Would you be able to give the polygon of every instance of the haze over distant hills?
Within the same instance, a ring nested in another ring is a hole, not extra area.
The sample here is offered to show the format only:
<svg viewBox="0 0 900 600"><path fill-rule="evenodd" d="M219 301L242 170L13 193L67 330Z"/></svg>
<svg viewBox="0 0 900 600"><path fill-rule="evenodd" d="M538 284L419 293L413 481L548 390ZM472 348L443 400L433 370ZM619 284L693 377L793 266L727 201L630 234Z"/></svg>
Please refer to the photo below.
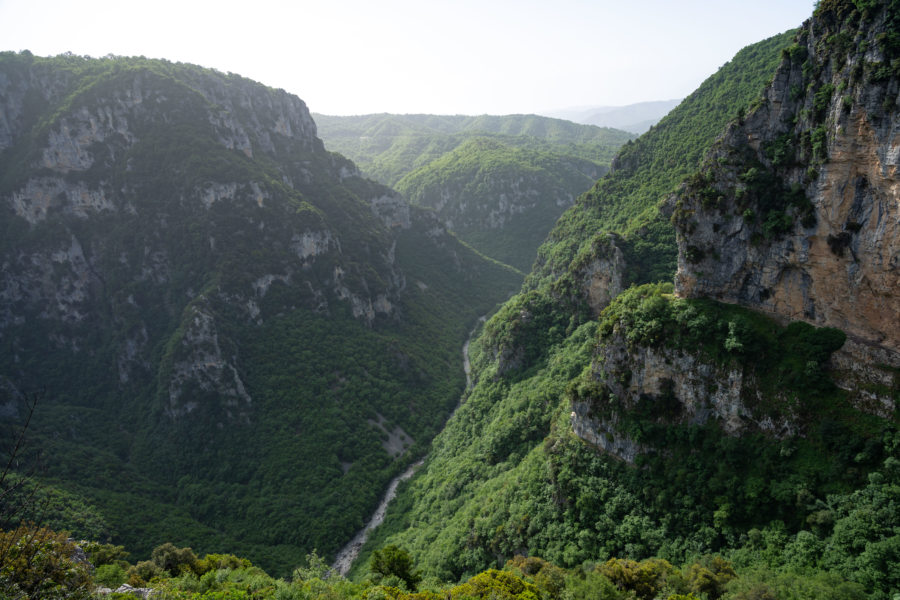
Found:
<svg viewBox="0 0 900 600"><path fill-rule="evenodd" d="M900 34L900 0L821 0L802 26L742 48L644 135L534 115L312 115L299 97L230 73L157 59L0 53L0 434L0 599L158 597L170 600L652 600L900 600Z"/></svg>
<svg viewBox="0 0 900 600"><path fill-rule="evenodd" d="M379 114L344 117L315 114L318 132L327 147L352 159L365 175L396 189L413 204L434 210L444 224L464 241L486 255L526 272L534 261L536 250L565 208L607 171L617 148L637 136L628 132L535 115L480 116Z"/></svg>
<svg viewBox="0 0 900 600"><path fill-rule="evenodd" d="M541 112L542 115L569 120L579 123L619 129L638 134L646 132L650 127L658 122L671 110L680 103L681 99L642 102L623 106L582 106Z"/></svg>

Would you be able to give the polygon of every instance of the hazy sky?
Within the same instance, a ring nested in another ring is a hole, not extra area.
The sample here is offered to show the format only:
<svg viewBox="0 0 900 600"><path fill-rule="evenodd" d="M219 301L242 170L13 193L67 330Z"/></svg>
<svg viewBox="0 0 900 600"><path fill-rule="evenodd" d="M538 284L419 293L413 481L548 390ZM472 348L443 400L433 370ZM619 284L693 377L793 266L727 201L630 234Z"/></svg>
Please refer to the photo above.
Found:
<svg viewBox="0 0 900 600"><path fill-rule="evenodd" d="M800 25L813 11L813 0L542 0L243 0L0 0L0 50L29 50L41 56L70 52L81 55L138 55L192 63L236 73L299 95L315 113L358 114L377 112L455 114L495 114L530 113L582 105L616 105L684 97L745 45Z"/></svg>

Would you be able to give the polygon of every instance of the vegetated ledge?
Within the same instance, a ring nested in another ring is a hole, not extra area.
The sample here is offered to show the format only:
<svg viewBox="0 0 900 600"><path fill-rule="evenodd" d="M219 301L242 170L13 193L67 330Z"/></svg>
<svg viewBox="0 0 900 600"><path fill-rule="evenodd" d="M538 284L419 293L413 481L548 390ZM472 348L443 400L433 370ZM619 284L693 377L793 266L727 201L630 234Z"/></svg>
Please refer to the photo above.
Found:
<svg viewBox="0 0 900 600"><path fill-rule="evenodd" d="M679 262L675 290L686 297L710 297L755 308L784 317L842 329L858 343L852 353L866 364L886 363L893 368L900 366L900 210L897 200L900 139L896 133L900 118L896 99L900 76L900 46L892 39L900 18L900 8L892 4L823 3L783 54L782 61L763 98L752 110L733 121L706 157L698 173L690 178L669 205L678 234ZM897 355L885 362L877 345Z"/></svg>
<svg viewBox="0 0 900 600"><path fill-rule="evenodd" d="M823 419L843 417L861 423L892 417L900 391L898 369L892 370L892 379L879 378L852 361L832 360L832 356L848 339L842 331L828 327L818 328L801 321L779 324L775 319L747 308L706 299L686 299L673 296L671 284L635 286L621 294L601 313L597 346L590 367L569 386L572 428L580 438L630 463L650 446L646 432L656 426L677 425L702 426L715 421L725 434L735 436L760 432L776 440L805 435ZM848 412L865 412L866 418L848 417ZM868 377L871 383L862 387L856 383Z"/></svg>

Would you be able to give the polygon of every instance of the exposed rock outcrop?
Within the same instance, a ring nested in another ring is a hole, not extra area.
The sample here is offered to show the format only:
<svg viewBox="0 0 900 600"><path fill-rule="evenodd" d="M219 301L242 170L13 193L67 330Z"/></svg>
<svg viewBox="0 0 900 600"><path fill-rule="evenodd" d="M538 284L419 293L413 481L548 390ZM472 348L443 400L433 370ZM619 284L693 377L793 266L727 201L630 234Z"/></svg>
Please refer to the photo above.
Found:
<svg viewBox="0 0 900 600"><path fill-rule="evenodd" d="M860 411L893 418L900 391L900 113L896 99L900 87L899 50L886 43L884 35L900 18L895 9L877 7L859 12L849 3L833 2L823 6L798 34L796 44L783 52L783 60L760 103L731 124L709 152L702 167L667 204L678 232L678 268L674 290L682 297L715 299L769 313L779 322L802 321L843 330L849 337L822 367L846 394L842 399ZM761 387L749 358L715 363L698 348L675 349L626 340L621 332L600 342L592 367L588 392L572 395L571 427L581 438L629 462L646 449L628 434L628 418L697 425L713 420L730 436L758 430L778 439L800 433L811 415L800 416L790 393ZM595 313L607 301L610 282L592 276L587 287ZM600 268L585 272L621 273L614 253L606 252Z"/></svg>
<svg viewBox="0 0 900 600"><path fill-rule="evenodd" d="M214 317L208 304L201 299L190 307L180 342L173 352L174 356L168 375L168 403L165 410L167 416L174 420L190 413L197 408L198 398L215 397L229 420L248 420L248 411L252 401L235 365L238 357L229 355L223 350Z"/></svg>
<svg viewBox="0 0 900 600"><path fill-rule="evenodd" d="M617 296L623 291L626 271L626 266L622 250L620 248L621 238L615 234L610 233L597 237L594 241L592 247L592 260L585 266L578 270L580 277L582 277L589 304L594 315L598 315Z"/></svg>
<svg viewBox="0 0 900 600"><path fill-rule="evenodd" d="M796 45L784 51L784 59L759 106L731 125L709 155L702 173L689 182L680 197L672 199L679 236L679 265L675 291L686 297L706 296L750 306L787 318L836 327L861 340L898 352L900 348L900 115L896 98L900 83L893 48L886 46L884 32L892 27L893 9L879 8L861 14L849 7L824 9L803 26Z"/></svg>
<svg viewBox="0 0 900 600"><path fill-rule="evenodd" d="M0 333L36 318L52 329L51 342L74 351L86 350L78 332L51 323L92 328L107 320L124 329L112 342L119 384L130 384L138 372L149 373L162 322L145 321L147 308L163 306L184 334L175 343L180 355L164 385L169 417L191 413L193 402L180 400L186 388L215 393L240 405L250 405L233 357L221 353L211 306L238 305L257 324L264 323L267 291L274 281L291 288L290 302L327 314L346 302L353 316L371 325L378 316L394 315L406 282L395 257L395 231L411 228L410 206L397 193L362 179L353 163L325 151L306 106L300 98L240 78L190 66L134 59L123 69L116 59L93 61L71 56L79 69L59 69L21 55L0 72L0 151L4 151L4 187L0 191L0 207L10 219L20 219L24 243L10 244L0 259ZM265 260L261 251L226 271L234 273L211 288L202 280L252 234L270 250ZM182 307L205 291L206 309L181 319ZM337 211L327 202L317 205L325 190L352 198ZM53 107L53 119L36 120L39 109ZM262 170L250 160L269 154ZM350 179L355 192L336 191ZM201 153L190 144L207 144Z"/></svg>
<svg viewBox="0 0 900 600"><path fill-rule="evenodd" d="M629 436L622 423L623 415L636 411L670 425L677 424L703 425L714 420L728 435L738 435L750 431L762 431L778 439L796 432L794 417L789 411L779 415L759 408L763 395L751 370L737 364L721 366L695 352L657 347L631 345L619 334L601 343L591 366L590 378L599 385L587 396L573 398L570 420L574 432L584 440L628 462L633 462L637 455L646 450L643 445Z"/></svg>

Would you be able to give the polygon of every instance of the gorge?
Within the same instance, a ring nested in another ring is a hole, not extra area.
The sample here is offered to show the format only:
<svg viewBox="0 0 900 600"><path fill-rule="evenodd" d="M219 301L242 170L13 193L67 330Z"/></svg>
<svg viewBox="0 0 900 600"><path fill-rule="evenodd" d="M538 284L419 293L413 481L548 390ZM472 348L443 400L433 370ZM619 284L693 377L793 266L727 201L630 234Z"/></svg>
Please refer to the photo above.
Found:
<svg viewBox="0 0 900 600"><path fill-rule="evenodd" d="M358 151L378 183L330 146L301 99L237 76L170 61L0 53L0 412L4 434L21 425L21 400L44 388L28 437L50 458L39 480L58 506L47 524L87 540L125 546L135 559L121 574L174 595L255 594L262 598L518 599L891 598L900 593L900 434L897 424L900 395L900 106L900 4L886 0L822 0L799 28L745 47L640 138L543 118L372 115L331 121L334 138ZM537 228L509 226L526 214ZM572 191L587 178L597 180L584 194ZM568 140L560 148L540 127Z"/></svg>

